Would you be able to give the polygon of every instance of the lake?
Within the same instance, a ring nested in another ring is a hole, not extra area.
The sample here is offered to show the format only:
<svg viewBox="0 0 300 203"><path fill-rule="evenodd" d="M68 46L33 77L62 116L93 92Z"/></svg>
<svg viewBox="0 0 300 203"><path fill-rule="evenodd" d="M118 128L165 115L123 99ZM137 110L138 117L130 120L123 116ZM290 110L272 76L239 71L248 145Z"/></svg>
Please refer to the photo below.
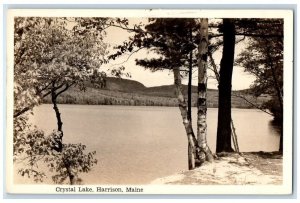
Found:
<svg viewBox="0 0 300 203"><path fill-rule="evenodd" d="M64 143L81 143L86 145L88 151L97 151L96 157L99 163L95 166L89 174L81 174L84 184L146 184L157 178L173 174L187 169L187 139L178 107L118 106L68 105L59 105L63 122L64 137L63 139ZM239 143L240 151L244 152L253 151L277 151L279 146L279 133L271 124L272 117L269 115L258 110L250 109L232 109L232 115ZM48 133L57 128L55 115L51 105L46 104L35 108L32 122L41 129ZM217 109L208 109L207 117L208 131L207 140L212 151L215 152L216 143L217 121ZM196 130L196 108L193 108L193 112L194 130ZM16 180L21 182L19 177Z"/></svg>

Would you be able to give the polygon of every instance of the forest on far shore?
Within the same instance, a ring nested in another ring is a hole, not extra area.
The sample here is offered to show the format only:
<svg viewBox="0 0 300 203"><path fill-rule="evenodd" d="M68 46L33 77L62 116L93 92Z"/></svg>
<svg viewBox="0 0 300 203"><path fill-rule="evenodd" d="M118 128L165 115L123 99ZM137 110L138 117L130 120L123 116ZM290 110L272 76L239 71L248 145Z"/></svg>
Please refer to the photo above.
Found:
<svg viewBox="0 0 300 203"><path fill-rule="evenodd" d="M141 106L178 106L178 101L174 89L174 85L168 85L152 87L146 87L142 84L136 81L127 79L107 77L106 80L106 86L102 88L96 88L88 84L85 91L81 91L75 87L65 92L59 97L57 99L59 104L70 104L93 105L118 105ZM256 97L244 90L239 91L233 91L231 101L233 108L255 108L255 106L261 107L263 103L271 99L271 97L267 95ZM207 100L208 108L218 108L218 90L208 89L207 96ZM197 105L197 86L192 86L192 104L195 108ZM43 103L51 103L51 98L49 96L44 99ZM183 85L183 91L187 93L187 86Z"/></svg>

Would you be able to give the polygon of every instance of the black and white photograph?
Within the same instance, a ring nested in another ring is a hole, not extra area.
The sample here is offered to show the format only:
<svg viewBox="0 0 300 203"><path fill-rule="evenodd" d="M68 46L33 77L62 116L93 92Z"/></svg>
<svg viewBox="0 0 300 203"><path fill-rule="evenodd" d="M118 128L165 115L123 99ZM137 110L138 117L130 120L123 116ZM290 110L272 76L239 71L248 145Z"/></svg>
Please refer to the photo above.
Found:
<svg viewBox="0 0 300 203"><path fill-rule="evenodd" d="M293 13L288 10L222 10L94 9L90 10L54 9L10 9L7 15L7 124L6 145L7 189L9 193L55 194L290 194L292 190L292 163L293 37Z"/></svg>

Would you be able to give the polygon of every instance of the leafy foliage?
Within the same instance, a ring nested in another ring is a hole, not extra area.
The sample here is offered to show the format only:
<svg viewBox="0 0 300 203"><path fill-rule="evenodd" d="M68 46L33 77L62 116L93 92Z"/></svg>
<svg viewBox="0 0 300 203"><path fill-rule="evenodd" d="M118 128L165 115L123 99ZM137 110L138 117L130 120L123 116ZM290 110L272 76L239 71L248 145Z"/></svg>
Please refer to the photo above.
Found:
<svg viewBox="0 0 300 203"><path fill-rule="evenodd" d="M252 37L249 41L248 45L245 50L239 56L236 62L241 66L245 68L245 71L250 73L256 77L255 81L251 88L252 92L257 96L265 94L271 95L273 99L270 101L266 102L263 106L268 109L273 113L275 120L282 121L283 89L283 20L279 19L265 19L257 22L257 24L265 28L262 30L271 30L264 36L256 37ZM260 34L260 31L257 32Z"/></svg>
<svg viewBox="0 0 300 203"><path fill-rule="evenodd" d="M121 66L117 68L113 68L111 71L111 75L117 78L119 78L124 77L122 76L129 77L130 79L131 75L131 74L127 72L125 72L125 67L123 66Z"/></svg>
<svg viewBox="0 0 300 203"><path fill-rule="evenodd" d="M104 55L106 52L106 46L102 41L102 30L81 26L85 19L77 19L71 23L65 18L51 18L29 17L30 18L15 17L14 52L14 135L13 139L14 145L14 158L15 162L22 162L23 166L18 172L23 176L33 177L35 181L42 181L45 176L45 172L38 169L39 164L44 161L51 171L57 172L52 178L55 182L60 183L66 179L66 175L78 176L78 173L88 172L97 161L93 157L97 152L85 153L85 145L79 144L64 144L62 152L57 152L53 149L61 142L62 132L56 131L47 136L42 131L32 127L28 122L28 114L24 114L40 103L43 98L51 94L53 101L62 93L74 85L81 90L85 90L85 84L88 79L96 86L104 84L105 73L98 70L104 61Z"/></svg>
<svg viewBox="0 0 300 203"><path fill-rule="evenodd" d="M48 162L47 166L49 167L50 171L54 171L58 174L52 176L53 181L60 184L64 182L70 175L71 174L77 178L79 173L87 173L90 171L94 164L97 164L97 159L94 159L94 155L96 154L96 151L91 152L86 154L84 152L86 148L86 146L81 144L67 144L63 145L63 152L60 154L51 159L47 159L46 161ZM68 171L68 169L72 170L73 171Z"/></svg>
<svg viewBox="0 0 300 203"><path fill-rule="evenodd" d="M95 151L87 153L85 151L87 146L80 144L64 144L63 149L61 153L54 151L53 148L60 136L60 132L54 130L49 136L45 136L44 132L35 128L31 129L28 128L23 131L23 136L14 139L14 153L16 162L23 163L24 167L19 170L19 174L23 176L31 177L37 182L43 182L44 178L47 177L47 173L43 170L39 170L39 166L45 164L49 170L50 174L52 174L52 180L56 183L63 183L69 176L66 166L67 164L72 171L72 175L73 173L77 178L79 173L86 173L90 171L92 166L98 162L94 159Z"/></svg>
<svg viewBox="0 0 300 203"><path fill-rule="evenodd" d="M68 28L69 24L62 18L16 18L15 22L15 62L14 66L15 86L15 114L21 111L26 107L32 107L38 104L42 98L54 91L57 95L66 90L72 86L78 86L81 90L85 90L84 81L104 77L105 73L98 71L104 60L103 56L105 53L106 45L102 43L102 35L94 30L82 32L85 28L78 26L73 26L73 28Z"/></svg>

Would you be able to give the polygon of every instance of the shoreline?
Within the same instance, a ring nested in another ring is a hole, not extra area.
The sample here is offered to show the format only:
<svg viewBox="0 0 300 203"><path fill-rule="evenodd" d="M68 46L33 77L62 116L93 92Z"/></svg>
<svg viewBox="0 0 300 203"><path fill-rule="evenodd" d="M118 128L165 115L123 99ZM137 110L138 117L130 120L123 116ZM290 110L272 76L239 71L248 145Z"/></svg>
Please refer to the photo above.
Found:
<svg viewBox="0 0 300 203"><path fill-rule="evenodd" d="M169 176L163 177L154 180L149 184L176 185L279 185L283 183L282 160L282 155L278 152L264 152L259 152L230 153L224 153L218 154L218 157L211 163L204 163L201 167L177 173Z"/></svg>
<svg viewBox="0 0 300 203"><path fill-rule="evenodd" d="M72 103L56 103L59 105L69 105L76 106L74 105L89 106L121 106L128 107L126 106L135 107L163 107L178 108L178 106L174 106L152 105L134 105L114 104L90 104ZM260 109L254 108L237 107L233 107L230 109L243 109L256 110L261 111ZM52 103L48 103L42 103L36 107L43 105L52 105ZM218 107L206 107L209 109L218 109ZM197 108L196 106L192 106L192 108Z"/></svg>

